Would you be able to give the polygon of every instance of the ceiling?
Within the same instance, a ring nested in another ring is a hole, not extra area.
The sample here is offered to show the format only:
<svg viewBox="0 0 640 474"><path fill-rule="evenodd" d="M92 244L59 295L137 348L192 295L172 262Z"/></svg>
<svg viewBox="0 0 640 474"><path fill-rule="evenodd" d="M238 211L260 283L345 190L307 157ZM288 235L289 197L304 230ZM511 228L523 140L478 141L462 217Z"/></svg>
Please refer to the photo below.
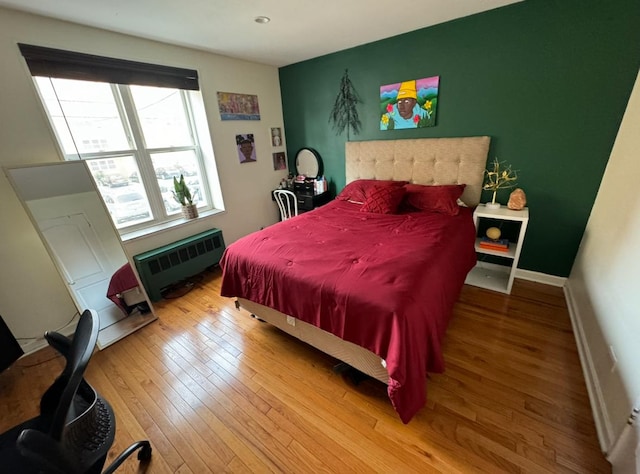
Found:
<svg viewBox="0 0 640 474"><path fill-rule="evenodd" d="M198 49L279 67L481 12L517 2L521 0L298 0L36 0L0 0L1 6L140 37ZM272 21L259 25L253 20L258 16L268 16Z"/></svg>

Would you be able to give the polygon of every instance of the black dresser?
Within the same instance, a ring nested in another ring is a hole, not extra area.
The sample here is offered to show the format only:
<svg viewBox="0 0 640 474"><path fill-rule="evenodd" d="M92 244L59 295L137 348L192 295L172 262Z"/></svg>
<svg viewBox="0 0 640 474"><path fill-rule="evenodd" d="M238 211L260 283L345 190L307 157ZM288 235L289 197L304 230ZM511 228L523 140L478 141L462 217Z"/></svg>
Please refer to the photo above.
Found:
<svg viewBox="0 0 640 474"><path fill-rule="evenodd" d="M309 211L315 208L323 205L327 203L331 200L331 195L328 190L319 194L314 193L314 182L304 182L302 183L294 183L294 190L293 190L297 197L298 209L299 213Z"/></svg>

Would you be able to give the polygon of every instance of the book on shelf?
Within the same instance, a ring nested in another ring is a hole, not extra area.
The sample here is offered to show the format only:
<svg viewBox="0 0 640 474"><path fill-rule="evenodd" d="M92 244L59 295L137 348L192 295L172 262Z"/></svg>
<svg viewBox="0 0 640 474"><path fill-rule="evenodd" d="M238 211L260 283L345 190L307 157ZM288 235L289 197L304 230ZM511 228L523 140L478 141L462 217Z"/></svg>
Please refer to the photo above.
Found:
<svg viewBox="0 0 640 474"><path fill-rule="evenodd" d="M480 240L480 245L485 245L494 247L507 248L509 247L509 240L507 239L490 239L487 237L482 237Z"/></svg>
<svg viewBox="0 0 640 474"><path fill-rule="evenodd" d="M497 246L493 246L486 244L484 244L484 246L481 242L478 247L478 248L488 250L490 250L502 252L508 252L509 248L507 247Z"/></svg>

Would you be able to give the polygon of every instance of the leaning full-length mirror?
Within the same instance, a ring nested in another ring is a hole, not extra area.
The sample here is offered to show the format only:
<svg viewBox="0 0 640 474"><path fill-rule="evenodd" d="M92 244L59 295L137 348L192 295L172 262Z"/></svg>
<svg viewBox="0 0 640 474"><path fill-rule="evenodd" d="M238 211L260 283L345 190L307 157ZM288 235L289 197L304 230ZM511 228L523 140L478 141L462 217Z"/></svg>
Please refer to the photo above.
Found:
<svg viewBox="0 0 640 474"><path fill-rule="evenodd" d="M76 161L11 168L7 170L9 179L49 252L79 312L89 308L94 309L100 317L100 329L98 347L103 348L156 319L144 289L140 286L123 248L120 240L84 162Z"/></svg>

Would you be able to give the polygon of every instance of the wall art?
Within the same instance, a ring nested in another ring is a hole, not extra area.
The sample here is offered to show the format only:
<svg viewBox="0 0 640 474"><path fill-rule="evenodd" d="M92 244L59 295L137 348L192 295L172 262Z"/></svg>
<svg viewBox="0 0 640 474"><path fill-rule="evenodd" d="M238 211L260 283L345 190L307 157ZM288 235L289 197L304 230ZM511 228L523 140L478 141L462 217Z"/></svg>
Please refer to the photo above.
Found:
<svg viewBox="0 0 640 474"><path fill-rule="evenodd" d="M252 134L240 134L236 136L236 141L238 153L239 160L241 164L253 162L257 161L255 146L254 135Z"/></svg>
<svg viewBox="0 0 640 474"><path fill-rule="evenodd" d="M281 128L279 127L272 127L270 129L271 143L273 147L278 147L282 146L282 135Z"/></svg>
<svg viewBox="0 0 640 474"><path fill-rule="evenodd" d="M258 100L258 95L239 94L224 92L217 92L218 102L221 120L260 120L260 114Z"/></svg>
<svg viewBox="0 0 640 474"><path fill-rule="evenodd" d="M276 152L272 154L273 156L273 166L275 171L283 170L287 170L287 166L285 153L283 152Z"/></svg>
<svg viewBox="0 0 640 474"><path fill-rule="evenodd" d="M350 130L356 135L359 134L362 125L358 115L357 104L362 102L355 88L348 75L348 69L345 69L340 85L339 91L330 114L329 121L338 135L346 129L348 142L350 139Z"/></svg>
<svg viewBox="0 0 640 474"><path fill-rule="evenodd" d="M380 87L380 130L387 130L431 127L436 125L436 111L438 99L439 81L439 75L427 78L409 80L394 84L385 85Z"/></svg>

